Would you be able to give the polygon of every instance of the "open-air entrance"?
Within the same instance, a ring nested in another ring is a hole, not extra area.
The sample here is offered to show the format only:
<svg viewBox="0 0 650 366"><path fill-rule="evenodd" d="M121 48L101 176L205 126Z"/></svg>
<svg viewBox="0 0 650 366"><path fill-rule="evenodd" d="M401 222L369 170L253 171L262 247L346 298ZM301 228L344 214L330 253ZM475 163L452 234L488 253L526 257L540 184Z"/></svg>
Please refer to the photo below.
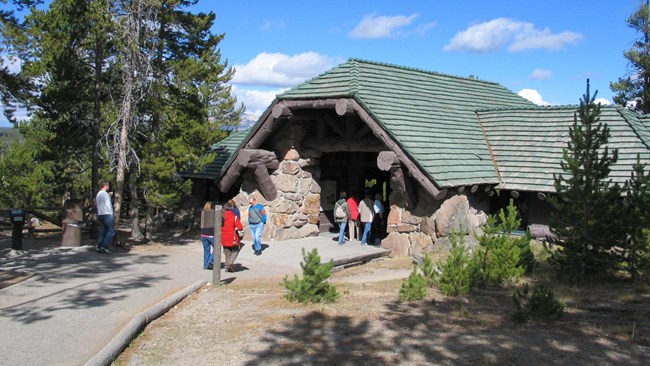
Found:
<svg viewBox="0 0 650 366"><path fill-rule="evenodd" d="M339 193L343 191L347 193L348 197L353 194L360 200L364 198L364 190L369 189L372 193L373 201L376 194L380 194L385 208L390 190L390 172L382 171L377 167L377 152L336 152L323 154L320 161L321 173L320 179L321 193L321 210L319 232L336 231L338 228L334 222L333 215L334 204L339 198Z"/></svg>

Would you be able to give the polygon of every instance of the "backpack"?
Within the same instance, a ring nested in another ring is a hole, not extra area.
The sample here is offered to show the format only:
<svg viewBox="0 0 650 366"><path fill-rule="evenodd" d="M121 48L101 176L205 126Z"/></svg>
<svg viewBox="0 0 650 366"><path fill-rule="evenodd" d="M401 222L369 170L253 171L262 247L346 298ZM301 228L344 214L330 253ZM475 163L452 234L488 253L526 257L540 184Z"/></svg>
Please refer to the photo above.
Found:
<svg viewBox="0 0 650 366"><path fill-rule="evenodd" d="M335 210L335 218L338 219L343 219L347 217L347 216L344 209L343 208L343 204L337 204Z"/></svg>

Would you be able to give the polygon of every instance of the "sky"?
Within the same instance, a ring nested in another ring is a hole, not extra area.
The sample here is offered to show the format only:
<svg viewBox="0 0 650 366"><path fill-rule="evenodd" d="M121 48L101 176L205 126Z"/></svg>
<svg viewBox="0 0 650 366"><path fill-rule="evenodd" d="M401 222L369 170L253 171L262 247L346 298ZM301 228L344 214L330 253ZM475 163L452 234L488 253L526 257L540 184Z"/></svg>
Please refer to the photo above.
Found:
<svg viewBox="0 0 650 366"><path fill-rule="evenodd" d="M638 7L640 0L552 0L536 1L514 0L460 0L454 1L432 0L331 0L327 1L265 0L200 0L192 11L213 12L217 15L212 32L225 35L220 44L221 55L236 72L231 82L235 95L246 107L248 120L257 119L277 94L312 78L351 58L356 58L466 77L471 75L483 80L496 82L540 105L578 104L586 89L586 80L590 78L590 87L603 104L613 102L609 83L629 74L630 68L623 54L639 36L625 21ZM11 126L2 116L0 127Z"/></svg>

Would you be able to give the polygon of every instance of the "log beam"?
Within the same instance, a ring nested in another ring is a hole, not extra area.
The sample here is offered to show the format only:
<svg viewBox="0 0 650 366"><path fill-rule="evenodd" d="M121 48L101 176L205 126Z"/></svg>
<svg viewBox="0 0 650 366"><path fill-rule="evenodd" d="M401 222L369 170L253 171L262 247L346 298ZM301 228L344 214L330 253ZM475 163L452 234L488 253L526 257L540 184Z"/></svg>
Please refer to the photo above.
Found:
<svg viewBox="0 0 650 366"><path fill-rule="evenodd" d="M271 113L273 118L277 119L284 118L288 118L292 116L292 112L291 111L286 105L282 103L277 103L273 108Z"/></svg>
<svg viewBox="0 0 650 366"><path fill-rule="evenodd" d="M244 167L249 168L253 168L259 165L263 165L267 167L267 169L276 170L279 166L279 162L276 156L275 152L261 149L241 149L236 158L236 163Z"/></svg>
<svg viewBox="0 0 650 366"><path fill-rule="evenodd" d="M258 185L260 192L264 197L268 201L274 201L277 197L277 190L268 172L268 169L263 165L259 165L255 168L254 172Z"/></svg>
<svg viewBox="0 0 650 366"><path fill-rule="evenodd" d="M378 168L382 171L389 171L393 168L399 167L400 162L395 152L391 151L381 151L378 155L377 160L377 164Z"/></svg>
<svg viewBox="0 0 650 366"><path fill-rule="evenodd" d="M413 209L416 207L417 197L417 189L410 184L408 177L406 177L402 169L402 168L391 169L392 174L391 178L399 190L404 194L406 205L409 208Z"/></svg>
<svg viewBox="0 0 650 366"><path fill-rule="evenodd" d="M325 116L323 119L327 122L334 131L335 133L341 137L345 137L346 135L345 129L335 120L329 116Z"/></svg>
<svg viewBox="0 0 650 366"><path fill-rule="evenodd" d="M352 105L349 100L345 99L340 99L335 102L335 111L339 116L343 116L353 114L354 112Z"/></svg>
<svg viewBox="0 0 650 366"><path fill-rule="evenodd" d="M321 139L308 137L303 140L302 147L321 151L325 153L329 153L345 151L350 152L379 152L388 150L388 148L382 144L375 138L365 138L357 140L325 139Z"/></svg>

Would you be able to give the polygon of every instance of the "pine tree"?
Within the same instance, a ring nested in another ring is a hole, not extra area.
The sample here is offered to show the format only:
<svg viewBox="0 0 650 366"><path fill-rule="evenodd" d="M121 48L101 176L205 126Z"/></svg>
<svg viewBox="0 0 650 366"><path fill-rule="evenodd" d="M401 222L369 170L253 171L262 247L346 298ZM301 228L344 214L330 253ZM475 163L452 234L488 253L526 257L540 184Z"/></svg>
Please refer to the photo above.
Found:
<svg viewBox="0 0 650 366"><path fill-rule="evenodd" d="M639 155L637 155L637 161L633 168L630 179L626 183L625 187L626 197L624 202L625 210L623 216L627 218L624 222L626 228L627 238L625 249L625 257L626 267L633 281L639 280L642 273L645 274L650 270L650 240L647 229L650 228L650 175L645 170L646 164L642 164Z"/></svg>
<svg viewBox="0 0 650 366"><path fill-rule="evenodd" d="M583 279L588 272L600 273L615 266L616 259L611 250L615 246L623 244L619 220L621 209L621 188L609 179L610 167L618 160L618 150L610 152L607 145L610 134L608 126L600 122L600 104L594 104L596 93L591 97L589 89L589 81L587 81L586 93L581 100L573 125L569 130L569 142L564 150L561 168L565 172L554 176L556 196L549 199L552 208L551 217L552 229L558 238L552 242L560 247L553 255L552 260L559 268L561 274L575 276L576 281Z"/></svg>
<svg viewBox="0 0 650 366"><path fill-rule="evenodd" d="M637 10L628 17L627 21L628 25L637 32L640 33L640 37L634 41L633 47L624 53L624 57L628 60L631 70L630 74L623 78L619 78L617 82L610 83L610 89L616 93L613 98L615 103L627 107L645 114L650 113L650 11L649 2L641 3Z"/></svg>
<svg viewBox="0 0 650 366"><path fill-rule="evenodd" d="M292 280L288 280L287 275L283 280L283 285L288 291L284 297L290 301L297 301L303 303L335 302L340 297L335 287L325 281L330 277L333 266L333 261L322 265L320 256L315 248L307 254L303 247L302 252L304 261L300 264L303 271L303 277L301 280L296 274Z"/></svg>

